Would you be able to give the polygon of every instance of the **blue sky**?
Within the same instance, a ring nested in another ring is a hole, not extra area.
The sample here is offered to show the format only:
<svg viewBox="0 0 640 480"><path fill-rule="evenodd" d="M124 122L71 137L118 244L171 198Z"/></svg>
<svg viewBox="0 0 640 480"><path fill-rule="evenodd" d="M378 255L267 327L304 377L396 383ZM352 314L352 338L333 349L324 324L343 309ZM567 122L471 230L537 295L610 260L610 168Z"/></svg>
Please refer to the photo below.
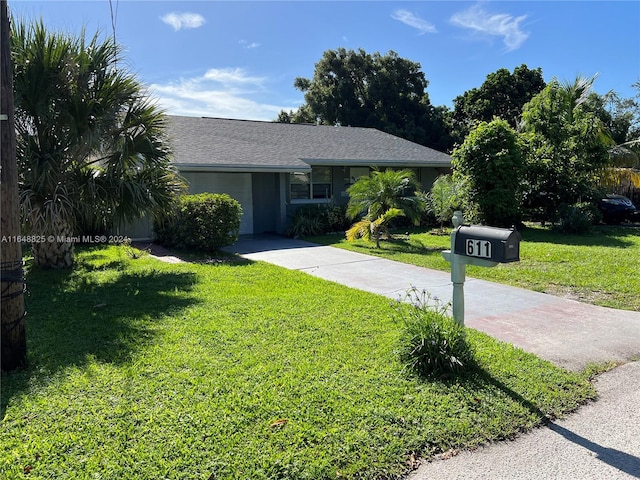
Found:
<svg viewBox="0 0 640 480"><path fill-rule="evenodd" d="M170 114L265 120L274 120L280 110L293 110L303 103L303 93L292 87L296 76L312 78L315 64L326 50L342 47L384 53L393 50L402 57L420 63L429 83L427 90L433 104L451 106L454 98L469 89L480 86L488 74L500 68L512 69L524 63L530 68L542 68L544 79L572 80L578 75L591 76L598 74L594 89L601 94L613 90L625 97L634 96L632 84L640 80L640 2L636 1L328 1L154 1L112 0L117 41L126 48L126 63L150 89L151 93ZM52 28L77 33L84 25L89 34L99 30L106 35L113 35L109 0L63 1L8 0L13 15L29 20L41 18Z"/></svg>

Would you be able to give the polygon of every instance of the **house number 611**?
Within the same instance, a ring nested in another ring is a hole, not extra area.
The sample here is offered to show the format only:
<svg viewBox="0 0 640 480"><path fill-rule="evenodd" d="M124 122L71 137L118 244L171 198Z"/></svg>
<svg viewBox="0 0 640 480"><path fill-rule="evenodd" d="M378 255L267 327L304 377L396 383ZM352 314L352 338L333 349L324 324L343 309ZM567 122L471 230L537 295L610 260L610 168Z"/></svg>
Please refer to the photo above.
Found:
<svg viewBox="0 0 640 480"><path fill-rule="evenodd" d="M479 257L484 258L491 258L491 243L490 241L474 239L466 239L465 249L467 256Z"/></svg>

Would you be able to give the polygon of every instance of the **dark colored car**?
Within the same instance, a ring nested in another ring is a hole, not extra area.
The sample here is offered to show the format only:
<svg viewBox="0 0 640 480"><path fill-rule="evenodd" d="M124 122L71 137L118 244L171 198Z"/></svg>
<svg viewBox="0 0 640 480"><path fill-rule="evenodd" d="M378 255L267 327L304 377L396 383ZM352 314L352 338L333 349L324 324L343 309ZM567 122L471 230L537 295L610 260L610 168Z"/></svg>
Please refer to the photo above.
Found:
<svg viewBox="0 0 640 480"><path fill-rule="evenodd" d="M598 202L598 206L602 214L603 221L609 224L617 224L626 221L637 221L639 217L639 212L630 199L621 195L609 194Z"/></svg>

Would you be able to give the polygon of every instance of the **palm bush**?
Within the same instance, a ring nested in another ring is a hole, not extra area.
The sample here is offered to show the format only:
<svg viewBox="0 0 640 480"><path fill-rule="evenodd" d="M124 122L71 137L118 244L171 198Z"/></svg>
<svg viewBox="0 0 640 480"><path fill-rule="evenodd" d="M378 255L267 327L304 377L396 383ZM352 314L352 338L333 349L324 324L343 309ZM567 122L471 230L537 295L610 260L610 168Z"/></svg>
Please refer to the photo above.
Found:
<svg viewBox="0 0 640 480"><path fill-rule="evenodd" d="M346 231L346 237L347 241L352 242L358 238L362 238L369 242L375 241L376 244L376 248L380 248L380 240L383 235L388 233L388 225L391 220L404 214L401 209L391 208L374 220L370 220L367 216L353 225Z"/></svg>
<svg viewBox="0 0 640 480"><path fill-rule="evenodd" d="M375 220L391 208L396 208L402 210L405 216L417 225L425 208L424 198L419 193L421 187L413 171L407 169L403 170L394 170L388 169L384 171L373 170L370 176L362 177L347 189L349 200L346 213L349 218L353 219L363 214L371 220Z"/></svg>
<svg viewBox="0 0 640 480"><path fill-rule="evenodd" d="M352 241L357 238L364 238L370 241L375 239L376 247L380 248L380 241L382 234L386 232L392 219L401 216L405 216L417 226L426 208L425 197L420 191L420 185L412 170L388 170L384 171L374 170L370 176L362 177L347 190L350 197L347 207L346 213L349 218L353 219L360 215L364 216L348 230L346 236L348 241Z"/></svg>
<svg viewBox="0 0 640 480"><path fill-rule="evenodd" d="M124 68L119 49L112 39L101 40L97 34L87 41L84 30L77 36L47 31L42 21L30 24L14 20L11 46L14 69L14 89L18 167L20 179L22 220L25 233L53 238L53 242L33 243L34 262L39 265L63 268L73 265L73 244L62 239L80 232L79 228L104 230L119 222L125 222L166 209L183 184L170 165L170 154L165 136L165 117L148 97L143 86Z"/></svg>

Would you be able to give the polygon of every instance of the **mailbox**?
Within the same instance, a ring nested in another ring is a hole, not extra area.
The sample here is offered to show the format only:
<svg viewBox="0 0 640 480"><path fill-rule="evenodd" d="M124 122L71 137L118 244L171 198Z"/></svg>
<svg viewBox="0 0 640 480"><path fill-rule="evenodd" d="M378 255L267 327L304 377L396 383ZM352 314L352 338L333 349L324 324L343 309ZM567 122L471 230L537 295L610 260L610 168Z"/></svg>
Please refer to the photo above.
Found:
<svg viewBox="0 0 640 480"><path fill-rule="evenodd" d="M479 258L489 260L495 262L505 263L519 261L519 246L521 238L520 234L514 229L507 229L475 225L459 225L455 233L455 238L454 253L462 256Z"/></svg>

